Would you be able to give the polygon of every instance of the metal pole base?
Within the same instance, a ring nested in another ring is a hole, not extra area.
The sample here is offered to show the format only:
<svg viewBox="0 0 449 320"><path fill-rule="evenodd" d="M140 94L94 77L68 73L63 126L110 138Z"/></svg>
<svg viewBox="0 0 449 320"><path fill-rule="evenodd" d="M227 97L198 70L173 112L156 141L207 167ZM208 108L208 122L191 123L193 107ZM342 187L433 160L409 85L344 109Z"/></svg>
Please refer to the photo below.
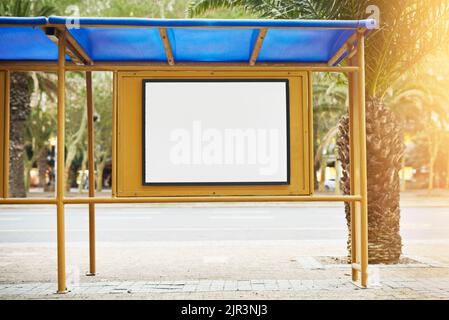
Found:
<svg viewBox="0 0 449 320"><path fill-rule="evenodd" d="M86 272L86 274L85 275L89 277L97 276L96 275L96 273Z"/></svg>
<svg viewBox="0 0 449 320"><path fill-rule="evenodd" d="M360 289L371 289L368 285L364 286L360 281L351 281L351 283L355 286Z"/></svg>
<svg viewBox="0 0 449 320"><path fill-rule="evenodd" d="M71 291L66 289L67 290L60 291L58 291L54 294L61 294L61 295L70 293Z"/></svg>

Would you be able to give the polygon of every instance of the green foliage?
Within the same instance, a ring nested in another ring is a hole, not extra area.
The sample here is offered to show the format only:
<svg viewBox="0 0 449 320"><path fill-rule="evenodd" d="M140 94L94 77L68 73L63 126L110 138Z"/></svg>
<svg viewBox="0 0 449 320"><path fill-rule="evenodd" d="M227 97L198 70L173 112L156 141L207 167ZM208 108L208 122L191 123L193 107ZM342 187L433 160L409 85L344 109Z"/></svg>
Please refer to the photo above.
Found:
<svg viewBox="0 0 449 320"><path fill-rule="evenodd" d="M42 94L38 105L32 108L29 118L27 120L25 130L25 138L28 143L28 145L32 151L29 161L34 162L37 154L41 149L49 146L50 138L55 137L56 132L56 109L54 105L47 105L47 98L46 94Z"/></svg>
<svg viewBox="0 0 449 320"><path fill-rule="evenodd" d="M190 17L201 16L210 10L218 8L224 8L229 9L237 7L241 7L246 11L250 13L255 14L262 18L281 19L342 19L348 16L353 16L366 8L365 1L311 0L300 1L296 0L194 0L189 3L187 11Z"/></svg>
<svg viewBox="0 0 449 320"><path fill-rule="evenodd" d="M192 0L188 7L189 16L197 16L215 8L229 8L238 6L249 12L254 13L263 18L284 19L361 19L367 17L366 8L370 5L376 5L380 11L380 29L373 31L367 41L366 58L367 69L366 74L367 91L369 95L383 97L393 83L430 53L447 43L449 31L449 2L445 0L411 0L405 1L397 0L259 0Z"/></svg>
<svg viewBox="0 0 449 320"><path fill-rule="evenodd" d="M201 16L205 15L208 11L212 10L221 9L231 10L237 7L242 7L246 11L257 15L261 17L273 17L277 16L278 17L282 16L282 12L278 11L279 7L276 3L277 1L238 0L211 0L207 1L203 0L197 1L190 1L187 8L187 15L190 17L197 16ZM280 9L284 10L282 7Z"/></svg>
<svg viewBox="0 0 449 320"><path fill-rule="evenodd" d="M60 0L52 0L51 2L57 9L60 14L67 15L93 16L114 17L136 17L159 18L184 18L186 15L186 7L189 0L153 0L151 1L145 0ZM245 15L241 9L234 9L229 11L222 11L211 13L208 17L223 18L237 18ZM73 9L77 8L78 12Z"/></svg>
<svg viewBox="0 0 449 320"><path fill-rule="evenodd" d="M94 73L93 81L94 85L94 106L96 122L95 123L95 154L97 162L104 162L111 159L112 137L111 133L112 129L112 107L113 103L112 90L112 74L103 72L101 73Z"/></svg>
<svg viewBox="0 0 449 320"><path fill-rule="evenodd" d="M449 86L449 73L448 54L443 54L432 56L420 66L403 76L395 85L393 89L387 97L390 106L396 113L400 114L406 134L412 142L406 161L408 165L412 165L416 168L435 168L435 174L440 174L440 182L446 177L446 187L449 187L449 94L447 90Z"/></svg>
<svg viewBox="0 0 449 320"><path fill-rule="evenodd" d="M57 12L56 8L53 4L54 1L46 0L37 0L33 1L27 0L0 0L0 16L16 16L20 17L37 16L48 16L56 13Z"/></svg>
<svg viewBox="0 0 449 320"><path fill-rule="evenodd" d="M330 73L314 73L314 84L313 90L314 94L313 100L314 114L314 125L315 143L314 148L316 157L315 160L318 164L324 155L335 153L335 138L337 130L337 123L341 116L346 113L348 92L347 89L347 80L342 74Z"/></svg>

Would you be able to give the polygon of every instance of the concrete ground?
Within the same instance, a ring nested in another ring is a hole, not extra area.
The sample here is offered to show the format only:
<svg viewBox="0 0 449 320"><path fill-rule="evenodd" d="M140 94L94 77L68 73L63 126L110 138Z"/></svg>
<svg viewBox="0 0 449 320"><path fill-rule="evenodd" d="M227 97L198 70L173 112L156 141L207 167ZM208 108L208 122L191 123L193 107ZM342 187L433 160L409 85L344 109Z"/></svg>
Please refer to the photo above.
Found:
<svg viewBox="0 0 449 320"><path fill-rule="evenodd" d="M370 266L370 289L361 289L350 281L350 269L342 259L346 254L346 227L341 204L284 204L200 205L102 206L97 209L97 277L87 277L83 274L88 270L87 220L85 207L70 207L67 211L67 265L69 294L55 295L56 279L55 212L53 207L0 207L0 299L449 299L449 207L446 196L433 200L404 196L401 225L404 244L404 260L397 266Z"/></svg>

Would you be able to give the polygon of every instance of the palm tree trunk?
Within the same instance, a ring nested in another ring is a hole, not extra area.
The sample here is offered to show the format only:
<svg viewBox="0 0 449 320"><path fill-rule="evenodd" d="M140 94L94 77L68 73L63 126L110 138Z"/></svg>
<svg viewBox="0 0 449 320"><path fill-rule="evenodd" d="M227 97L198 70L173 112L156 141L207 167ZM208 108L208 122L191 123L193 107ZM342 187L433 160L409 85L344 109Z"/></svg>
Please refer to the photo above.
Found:
<svg viewBox="0 0 449 320"><path fill-rule="evenodd" d="M10 83L11 83L10 96L10 115L11 119L10 128L10 150L9 187L10 197L17 198L26 197L24 157L24 129L25 123L30 113L30 92L28 86L29 75L25 73L17 73L15 72L11 74Z"/></svg>
<svg viewBox="0 0 449 320"><path fill-rule="evenodd" d="M391 264L399 261L402 251L402 240L400 234L400 181L399 172L401 168L404 147L400 123L392 112L386 108L382 100L374 97L367 96L366 107L367 139L368 199L368 231L369 263L381 263ZM347 115L340 120L338 142L339 158L343 168L341 186L344 194L350 194L349 153L349 121ZM349 204L345 203L347 224L349 232L348 243L348 250L351 244Z"/></svg>

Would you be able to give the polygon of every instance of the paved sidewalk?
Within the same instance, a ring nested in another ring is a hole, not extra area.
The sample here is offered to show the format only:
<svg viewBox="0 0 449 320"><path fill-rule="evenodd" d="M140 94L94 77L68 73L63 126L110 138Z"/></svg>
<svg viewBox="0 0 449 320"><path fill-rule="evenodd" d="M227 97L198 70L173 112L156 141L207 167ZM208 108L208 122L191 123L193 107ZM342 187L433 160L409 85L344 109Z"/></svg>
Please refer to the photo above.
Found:
<svg viewBox="0 0 449 320"><path fill-rule="evenodd" d="M222 298L233 299L338 299L449 299L449 278L427 279L418 279L394 278L383 281L368 289L362 289L349 281L348 277L331 280L210 280L162 282L129 281L115 282L98 282L75 284L67 294L55 294L56 283L0 284L0 299L199 299L203 298L218 299Z"/></svg>
<svg viewBox="0 0 449 320"><path fill-rule="evenodd" d="M183 240L178 229L169 230L176 237L159 237L155 239L142 236L129 239L143 223L140 215L126 230L119 228L127 216L107 216L97 234L97 277L83 276L89 264L88 257L87 233L84 229L88 220L72 221L66 248L68 288L72 291L63 295L56 294L56 243L55 234L46 223L20 226L28 217L37 214L31 210L23 218L5 214L2 219L4 238L0 243L0 300L9 299L449 299L449 239L447 235L447 209L426 210L421 214L426 218L415 217L404 224L404 259L399 265L387 266L372 266L370 272L371 285L369 289L361 289L351 282L349 265L343 264L346 253L346 238L334 229L345 231L342 217L330 215L326 208L321 215L329 224L319 227L309 225L298 233L308 237L279 240L259 240L251 238L252 226L264 226L263 222L274 228L284 228L277 219L248 220L248 231L240 232L240 240L228 240L236 235L221 238L200 231L192 240ZM151 216L153 225L164 227L164 221L155 214ZM229 230L235 230L242 220L226 221ZM266 212L253 213L251 217L266 218ZM177 213L168 216L180 223L181 214ZM42 238L39 232L48 233L50 238ZM213 209L204 209L213 217ZM54 214L45 211L42 216ZM433 221L427 218L432 213Z"/></svg>
<svg viewBox="0 0 449 320"><path fill-rule="evenodd" d="M407 245L405 263L389 266L370 266L370 289L362 289L351 282L349 265L341 263L346 250L329 242L319 242L283 241L275 242L253 241L255 242L140 243L135 246L103 244L99 246L98 275L94 277L85 277L84 273L87 262L86 247L68 246L68 285L70 292L62 295L56 294L55 247L0 246L0 299L235 299L449 299L449 261L447 244L417 245ZM316 257L311 252L320 253Z"/></svg>

